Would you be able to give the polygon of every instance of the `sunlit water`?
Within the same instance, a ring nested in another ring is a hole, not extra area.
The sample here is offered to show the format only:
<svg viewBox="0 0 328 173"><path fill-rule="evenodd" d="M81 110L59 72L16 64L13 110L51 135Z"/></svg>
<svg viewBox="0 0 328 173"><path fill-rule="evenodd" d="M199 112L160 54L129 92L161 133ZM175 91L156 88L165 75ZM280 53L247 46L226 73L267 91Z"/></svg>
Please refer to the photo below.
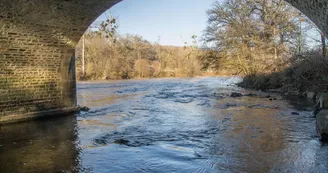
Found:
<svg viewBox="0 0 328 173"><path fill-rule="evenodd" d="M79 115L0 126L0 173L13 172L75 172L126 173L177 172L181 173L198 172L204 173L229 172L284 172L289 173L328 172L328 146L321 143L316 132L315 120L311 114L312 103L300 99L284 98L278 95L271 94L271 99L266 97L270 94L240 89L233 85L241 79L238 78L192 78L188 79L165 79L85 83L78 83L78 104L90 107L91 111ZM232 98L228 96L233 92L240 92L246 94L253 93L257 95Z"/></svg>

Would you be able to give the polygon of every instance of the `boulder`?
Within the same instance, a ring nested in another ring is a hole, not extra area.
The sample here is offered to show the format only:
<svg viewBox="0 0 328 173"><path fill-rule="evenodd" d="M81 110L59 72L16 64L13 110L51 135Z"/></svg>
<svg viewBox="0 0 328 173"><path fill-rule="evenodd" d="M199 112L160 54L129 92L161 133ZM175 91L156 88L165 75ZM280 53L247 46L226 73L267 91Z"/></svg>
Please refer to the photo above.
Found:
<svg viewBox="0 0 328 173"><path fill-rule="evenodd" d="M319 133L321 137L321 138L326 139L328 138L328 109L322 109L316 116L317 128Z"/></svg>

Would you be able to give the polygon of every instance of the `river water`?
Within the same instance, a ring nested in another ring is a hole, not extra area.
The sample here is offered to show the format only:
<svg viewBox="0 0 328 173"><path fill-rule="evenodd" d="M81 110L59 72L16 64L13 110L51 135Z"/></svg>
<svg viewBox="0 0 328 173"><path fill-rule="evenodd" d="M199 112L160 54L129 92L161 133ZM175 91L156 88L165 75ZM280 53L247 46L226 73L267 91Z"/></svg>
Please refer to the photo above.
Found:
<svg viewBox="0 0 328 173"><path fill-rule="evenodd" d="M0 126L0 173L19 172L25 173L44 172L144 173L162 173L166 172L189 173L246 172L277 172L295 173L328 172L328 146L321 142L316 132L315 120L311 114L312 102L293 98L285 98L274 94L244 90L233 85L241 79L237 78L221 78L210 77L204 78L164 79L99 82L86 82L78 84L78 104L91 107L91 111L76 115ZM233 92L240 92L247 96L233 98L229 96Z"/></svg>

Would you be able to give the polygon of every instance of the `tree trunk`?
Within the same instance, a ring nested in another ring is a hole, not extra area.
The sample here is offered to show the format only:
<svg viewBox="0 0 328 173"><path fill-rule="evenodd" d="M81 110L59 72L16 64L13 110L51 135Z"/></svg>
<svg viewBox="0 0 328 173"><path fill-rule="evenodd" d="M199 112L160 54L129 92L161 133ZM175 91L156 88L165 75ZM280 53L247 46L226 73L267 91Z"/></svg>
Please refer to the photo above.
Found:
<svg viewBox="0 0 328 173"><path fill-rule="evenodd" d="M85 77L85 37L83 34L82 39L82 76Z"/></svg>
<svg viewBox="0 0 328 173"><path fill-rule="evenodd" d="M274 26L273 30L274 40L273 38L274 50L274 55L275 67L275 71L277 71L278 65L277 64L278 62L277 51L276 36L276 27Z"/></svg>
<svg viewBox="0 0 328 173"><path fill-rule="evenodd" d="M300 31L299 38L299 54L303 53L302 52L303 42L303 38L302 25L302 21L303 19L300 13L299 22Z"/></svg>
<svg viewBox="0 0 328 173"><path fill-rule="evenodd" d="M323 32L321 32L321 36L322 48L322 55L325 59L326 55L326 40L325 36Z"/></svg>

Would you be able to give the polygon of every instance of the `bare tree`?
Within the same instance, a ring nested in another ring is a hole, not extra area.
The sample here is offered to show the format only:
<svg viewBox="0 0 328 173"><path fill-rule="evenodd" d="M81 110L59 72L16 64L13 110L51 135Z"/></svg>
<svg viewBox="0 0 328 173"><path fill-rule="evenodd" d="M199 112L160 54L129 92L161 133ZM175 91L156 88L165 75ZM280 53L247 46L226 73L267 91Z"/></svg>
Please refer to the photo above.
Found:
<svg viewBox="0 0 328 173"><path fill-rule="evenodd" d="M218 57L222 61L229 61L236 66L234 68L239 68L241 72L247 75L255 74L259 72L273 71L280 70L285 63L282 57L290 53L292 46L289 42L293 42L298 30L298 26L295 22L298 12L288 4L281 0L225 0L222 2L216 2L212 8L208 10L208 26L204 33L204 41L214 49L218 52Z"/></svg>

